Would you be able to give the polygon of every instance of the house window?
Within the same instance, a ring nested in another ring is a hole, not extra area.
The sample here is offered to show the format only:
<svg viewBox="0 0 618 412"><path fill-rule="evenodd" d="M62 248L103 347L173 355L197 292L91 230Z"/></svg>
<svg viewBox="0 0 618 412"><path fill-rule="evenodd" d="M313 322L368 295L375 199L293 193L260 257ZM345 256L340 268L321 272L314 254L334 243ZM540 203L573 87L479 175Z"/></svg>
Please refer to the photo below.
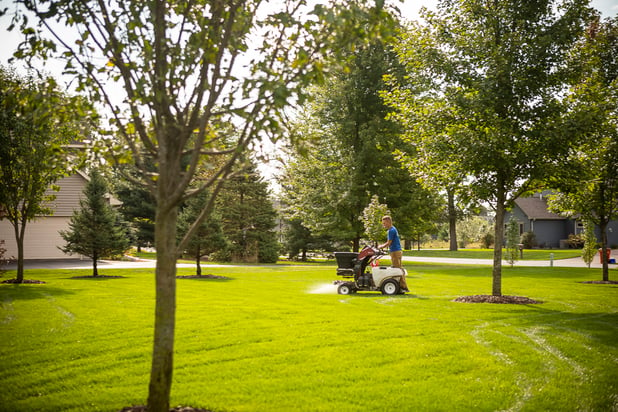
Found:
<svg viewBox="0 0 618 412"><path fill-rule="evenodd" d="M576 221L575 228L575 234L577 235L583 233L584 233L584 223L581 221Z"/></svg>
<svg viewBox="0 0 618 412"><path fill-rule="evenodd" d="M524 223L520 223L522 222L518 223L519 227L519 235L521 236L524 232ZM504 233L506 233L508 229L508 224L504 224Z"/></svg>

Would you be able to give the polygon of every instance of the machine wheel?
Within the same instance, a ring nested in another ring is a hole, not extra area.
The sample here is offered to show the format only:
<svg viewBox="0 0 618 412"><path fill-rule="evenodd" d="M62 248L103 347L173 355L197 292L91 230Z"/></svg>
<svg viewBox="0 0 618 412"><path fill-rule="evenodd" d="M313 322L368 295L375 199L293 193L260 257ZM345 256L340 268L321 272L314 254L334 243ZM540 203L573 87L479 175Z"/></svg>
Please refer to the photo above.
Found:
<svg viewBox="0 0 618 412"><path fill-rule="evenodd" d="M400 290L400 286L398 282L396 280L392 279L387 279L382 285L382 294L387 295L395 295L399 294Z"/></svg>
<svg viewBox="0 0 618 412"><path fill-rule="evenodd" d="M347 284L340 284L338 288L338 294L344 295L348 295L352 293L353 293L353 291L351 287Z"/></svg>

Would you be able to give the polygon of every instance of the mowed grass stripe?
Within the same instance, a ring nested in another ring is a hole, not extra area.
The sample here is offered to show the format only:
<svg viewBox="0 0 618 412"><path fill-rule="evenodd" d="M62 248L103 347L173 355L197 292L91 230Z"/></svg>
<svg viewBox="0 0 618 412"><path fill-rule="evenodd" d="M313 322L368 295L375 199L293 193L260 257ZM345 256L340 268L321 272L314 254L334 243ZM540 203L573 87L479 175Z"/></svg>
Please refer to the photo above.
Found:
<svg viewBox="0 0 618 412"><path fill-rule="evenodd" d="M226 276L227 280L179 279L175 367L172 404L194 405L218 411L516 410L611 410L617 398L618 288L606 285L589 285L578 282L600 279L600 271L574 268L503 268L503 293L530 297L545 302L539 305L499 305L454 303L453 297L491 292L491 267L409 265L411 294L388 298L372 292L340 297L329 284L336 278L334 265L290 266L205 267L205 273ZM123 406L145 403L150 366L154 296L153 270L105 270L100 273L124 278L97 280L72 278L90 271L29 271L26 277L48 281L46 285L0 285L0 386L13 389L0 393L0 410L118 410ZM192 274L191 269L181 269L178 274Z"/></svg>

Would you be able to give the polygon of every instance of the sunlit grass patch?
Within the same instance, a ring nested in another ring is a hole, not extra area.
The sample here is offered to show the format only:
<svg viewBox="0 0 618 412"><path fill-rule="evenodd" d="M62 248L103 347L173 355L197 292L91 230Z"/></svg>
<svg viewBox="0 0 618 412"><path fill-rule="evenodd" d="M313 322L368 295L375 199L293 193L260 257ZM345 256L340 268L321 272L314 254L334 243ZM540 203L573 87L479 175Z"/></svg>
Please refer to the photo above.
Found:
<svg viewBox="0 0 618 412"><path fill-rule="evenodd" d="M208 267L205 272L227 279L177 279L178 298L175 367L171 404L192 405L218 411L516 410L611 410L615 403L618 372L618 287L579 283L599 277L599 270L572 268L503 268L503 293L540 299L540 305L463 304L451 301L458 296L491 293L491 267L473 266L408 265L411 294L389 297L374 293L338 296L330 284L336 277L334 265L280 265ZM0 385L7 390L0 392L0 410L25 410L116 411L125 406L145 403L149 377L154 301L154 270L104 269L102 274L124 276L104 281L73 278L84 271L29 271L28 277L46 280L44 285L0 285ZM193 269L179 269L179 274L193 274Z"/></svg>

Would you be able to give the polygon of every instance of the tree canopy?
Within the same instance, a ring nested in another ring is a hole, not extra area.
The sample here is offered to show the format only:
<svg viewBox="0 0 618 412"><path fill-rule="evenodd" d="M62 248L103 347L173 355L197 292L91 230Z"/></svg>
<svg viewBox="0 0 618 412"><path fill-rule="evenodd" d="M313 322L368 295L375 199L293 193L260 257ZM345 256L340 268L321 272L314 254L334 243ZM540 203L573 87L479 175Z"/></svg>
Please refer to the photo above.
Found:
<svg viewBox="0 0 618 412"><path fill-rule="evenodd" d="M608 247L607 236L607 225L612 220L618 218L618 16L601 22L599 16L591 21L584 35L573 49L568 61L572 70L570 87L568 92L567 107L563 115L564 128L577 144L566 156L564 167L555 171L551 184L560 191L551 202L553 208L570 216L580 216L582 220L598 225L601 233L601 244L604 256ZM607 262L603 258L603 281L610 280Z"/></svg>
<svg viewBox="0 0 618 412"><path fill-rule="evenodd" d="M444 0L439 2L437 13L425 12L426 25L416 24L403 33L397 48L400 60L406 66L407 76L404 82L392 82L396 87L388 100L398 111L396 117L407 125L405 137L415 149L416 163L421 172L464 184L470 196L488 203L496 212L494 260L492 295L502 295L501 281L502 241L504 237L504 213L516 198L541 187L547 178L547 173L568 153L573 138L562 133L559 118L564 106L562 100L567 72L566 57L583 30L589 11L585 0L484 1L476 0Z"/></svg>
<svg viewBox="0 0 618 412"><path fill-rule="evenodd" d="M62 92L54 79L49 77L37 78L33 73L24 77L18 75L13 70L1 67L0 72L0 183L0 219L6 219L13 225L18 251L17 282L22 282L24 274L24 241L27 223L41 215L52 213L48 203L55 197L49 190L57 180L69 174L72 169L80 164L77 153L70 154L67 149L69 142L85 140L95 116L89 109L90 105L81 98L70 96Z"/></svg>

